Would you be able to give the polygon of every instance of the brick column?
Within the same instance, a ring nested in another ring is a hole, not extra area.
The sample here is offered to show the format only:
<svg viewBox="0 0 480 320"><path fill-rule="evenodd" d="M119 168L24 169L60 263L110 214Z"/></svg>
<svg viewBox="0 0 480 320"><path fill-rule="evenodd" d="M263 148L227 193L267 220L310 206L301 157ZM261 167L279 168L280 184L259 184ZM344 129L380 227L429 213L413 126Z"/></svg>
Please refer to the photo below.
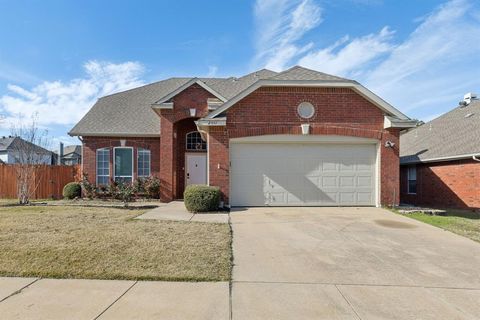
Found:
<svg viewBox="0 0 480 320"><path fill-rule="evenodd" d="M174 158L175 154L174 149L174 124L166 118L162 116L160 120L161 129L161 133L160 152L161 156L160 165L160 178L161 182L160 193L160 197L161 201L168 202L174 200L175 169L174 166L175 163Z"/></svg>
<svg viewBox="0 0 480 320"><path fill-rule="evenodd" d="M384 130L382 139L380 143L381 163L380 177L381 187L381 205L398 205L400 201L400 173L399 150L400 145L399 140L399 129L388 129ZM394 148L386 148L385 146L386 140L395 143Z"/></svg>
<svg viewBox="0 0 480 320"><path fill-rule="evenodd" d="M220 187L223 201L227 204L229 203L229 157L228 136L225 127L210 127L208 135L209 169L209 185Z"/></svg>

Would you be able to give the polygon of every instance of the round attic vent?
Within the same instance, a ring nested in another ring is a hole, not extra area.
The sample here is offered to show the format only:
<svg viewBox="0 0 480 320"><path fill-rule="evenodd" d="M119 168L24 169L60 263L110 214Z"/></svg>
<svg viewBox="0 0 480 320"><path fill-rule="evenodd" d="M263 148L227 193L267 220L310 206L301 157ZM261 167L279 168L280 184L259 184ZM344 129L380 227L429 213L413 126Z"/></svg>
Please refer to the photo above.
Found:
<svg viewBox="0 0 480 320"><path fill-rule="evenodd" d="M314 107L311 103L307 102L303 102L298 105L297 110L298 114L301 118L308 119L312 118L315 112L315 108Z"/></svg>

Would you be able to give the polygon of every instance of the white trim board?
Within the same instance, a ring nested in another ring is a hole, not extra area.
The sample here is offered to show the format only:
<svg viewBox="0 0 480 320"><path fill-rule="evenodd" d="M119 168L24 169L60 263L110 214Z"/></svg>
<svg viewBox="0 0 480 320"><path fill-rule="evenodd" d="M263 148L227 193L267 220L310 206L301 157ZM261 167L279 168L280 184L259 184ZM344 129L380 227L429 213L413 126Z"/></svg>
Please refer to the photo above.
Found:
<svg viewBox="0 0 480 320"><path fill-rule="evenodd" d="M357 137L334 135L296 135L281 134L277 135L268 135L254 136L238 138L234 138L230 139L230 143L314 143L337 144L375 144L379 142L379 140L375 139Z"/></svg>
<svg viewBox="0 0 480 320"><path fill-rule="evenodd" d="M426 163L437 162L441 162L457 160L462 160L471 159L475 156L476 157L480 157L480 153L475 153L471 154L457 155L452 156L438 157L435 158L421 159L405 162L401 162L400 165L409 165Z"/></svg>

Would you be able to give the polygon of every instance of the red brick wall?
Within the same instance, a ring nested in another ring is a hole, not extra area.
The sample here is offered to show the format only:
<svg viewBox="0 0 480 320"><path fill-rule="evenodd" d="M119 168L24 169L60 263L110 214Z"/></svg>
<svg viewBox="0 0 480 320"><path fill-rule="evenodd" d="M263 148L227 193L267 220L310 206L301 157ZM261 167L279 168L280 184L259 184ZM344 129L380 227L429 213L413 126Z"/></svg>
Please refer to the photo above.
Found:
<svg viewBox="0 0 480 320"><path fill-rule="evenodd" d="M210 164L210 185L215 185L221 188L225 201L228 202L229 192L229 159L228 142L230 138L271 134L301 134L300 123L311 123L311 134L339 135L370 138L381 140L381 203L386 205L399 202L399 161L398 157L399 137L399 130L383 130L384 114L380 109L350 89L340 88L308 88L271 87L259 89L239 102L227 111L227 128L211 128L209 136ZM297 113L297 105L305 101L312 103L316 109L315 115L309 120L300 118ZM394 149L382 147L388 139L396 144Z"/></svg>
<svg viewBox="0 0 480 320"><path fill-rule="evenodd" d="M185 138L185 133L196 127L193 122L200 117L205 117L208 113L208 108L207 99L215 97L199 85L194 84L177 95L173 98L174 106L173 110L161 110L160 114L161 136L161 142L160 151L162 155L162 160L160 164L160 177L162 185L161 190L161 199L164 201L169 201L183 197L184 179L184 170L185 160L184 156L185 152L184 142ZM190 117L190 108L195 108L197 111L196 117Z"/></svg>
<svg viewBox="0 0 480 320"><path fill-rule="evenodd" d="M442 208L480 208L480 163L470 159L468 160L462 160L443 162L421 164L417 164L417 191L416 195L408 194L408 181L407 172L408 166L401 166L401 202L415 205Z"/></svg>
<svg viewBox="0 0 480 320"><path fill-rule="evenodd" d="M380 147L381 153L380 155L381 159L380 171L381 205L397 205L400 201L400 172L399 151L400 143L399 139L400 133L400 129L392 129L388 130L384 130L382 136ZM393 148L386 148L385 144L388 140L395 144Z"/></svg>
<svg viewBox="0 0 480 320"><path fill-rule="evenodd" d="M137 176L137 148L143 148L151 150L151 174L158 177L160 172L160 138L152 138L144 137L138 138L104 137L83 137L83 172L88 174L89 181L96 184L96 150L102 148L110 148L110 174L113 179L113 148L122 146L120 140L125 139L126 143L125 146L134 148L134 180Z"/></svg>
<svg viewBox="0 0 480 320"><path fill-rule="evenodd" d="M223 201L228 205L229 193L229 140L227 130L223 127L212 127L209 129L208 140L208 150L209 148L208 157L209 157L208 162L209 168L208 172L209 176L209 185L220 187L222 194Z"/></svg>

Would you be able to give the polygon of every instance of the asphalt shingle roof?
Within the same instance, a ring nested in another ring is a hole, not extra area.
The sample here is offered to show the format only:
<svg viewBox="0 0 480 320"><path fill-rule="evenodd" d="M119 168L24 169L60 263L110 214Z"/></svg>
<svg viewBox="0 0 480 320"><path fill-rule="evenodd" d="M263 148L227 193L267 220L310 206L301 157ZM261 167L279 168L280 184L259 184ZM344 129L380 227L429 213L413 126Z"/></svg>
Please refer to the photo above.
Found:
<svg viewBox="0 0 480 320"><path fill-rule="evenodd" d="M4 151L8 150L10 146L15 138L13 137L0 137L0 151Z"/></svg>
<svg viewBox="0 0 480 320"><path fill-rule="evenodd" d="M81 150L82 146L80 145L69 145L64 147L64 153L63 151L64 156L68 155L72 153L75 153L81 155Z"/></svg>
<svg viewBox="0 0 480 320"><path fill-rule="evenodd" d="M160 122L156 113L152 110L151 105L187 83L193 78L172 78L100 98L90 110L72 129L68 134L81 136L96 135L129 135L158 136L160 132ZM351 81L349 80L297 66L280 73L265 69L259 70L238 78L197 78L201 81L227 99L231 99L258 81L266 79L277 80Z"/></svg>
<svg viewBox="0 0 480 320"><path fill-rule="evenodd" d="M316 81L351 81L351 80L339 77L324 73L309 69L299 66L296 66L284 71L270 78L270 79L275 80L295 80Z"/></svg>
<svg viewBox="0 0 480 320"><path fill-rule="evenodd" d="M409 131L401 135L400 140L400 160L402 164L419 162L437 158L452 157L474 154L480 154L480 101L473 101L465 107L457 107L449 112L435 119Z"/></svg>
<svg viewBox="0 0 480 320"><path fill-rule="evenodd" d="M25 147L29 147L33 146L31 150L33 150L37 153L42 154L51 154L51 151L32 143L25 140L17 136L18 137L1 137L0 140L0 151L16 150L20 150Z"/></svg>

